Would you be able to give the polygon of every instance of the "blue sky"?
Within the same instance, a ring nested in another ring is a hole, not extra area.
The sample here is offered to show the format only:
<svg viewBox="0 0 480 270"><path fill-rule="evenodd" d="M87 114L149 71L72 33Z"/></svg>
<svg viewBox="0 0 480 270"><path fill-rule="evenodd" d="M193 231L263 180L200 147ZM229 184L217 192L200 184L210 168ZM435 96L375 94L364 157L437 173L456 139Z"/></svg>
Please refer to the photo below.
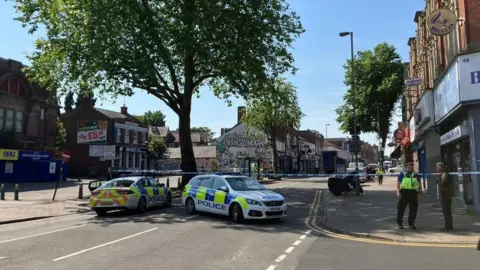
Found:
<svg viewBox="0 0 480 270"><path fill-rule="evenodd" d="M306 31L295 44L294 54L299 72L294 76L288 77L298 89L300 104L306 116L302 122L302 129L314 129L324 134L326 124L331 124L328 128L328 137L346 137L338 129L334 109L343 103L343 96L347 88L343 85L344 74L343 65L350 55L350 44L348 38L339 38L338 33L344 31L353 31L355 35L355 50L364 50L373 48L376 44L385 41L396 46L403 59L408 62L408 50L407 41L409 37L414 36L416 27L413 21L415 11L424 9L425 1L420 0L387 1L383 0L290 0L291 7L300 15ZM206 89L202 89L201 98L193 101L192 116L192 126L209 126L217 135L222 127L230 127L236 124L236 107L244 104L242 100L235 100L230 108L224 101L217 98ZM28 34L19 23L13 20L15 13L11 2L0 1L0 22L4 39L0 43L0 56L28 63L24 54L33 51L32 41L36 38ZM161 110L167 115L166 120L168 126L174 129L178 127L178 117L167 107L161 101L148 96L143 92L139 92L125 100L130 114L141 114L147 110ZM119 111L125 98L119 98L115 102L103 101L101 106L106 109ZM376 136L372 134L361 135L364 141L376 142Z"/></svg>

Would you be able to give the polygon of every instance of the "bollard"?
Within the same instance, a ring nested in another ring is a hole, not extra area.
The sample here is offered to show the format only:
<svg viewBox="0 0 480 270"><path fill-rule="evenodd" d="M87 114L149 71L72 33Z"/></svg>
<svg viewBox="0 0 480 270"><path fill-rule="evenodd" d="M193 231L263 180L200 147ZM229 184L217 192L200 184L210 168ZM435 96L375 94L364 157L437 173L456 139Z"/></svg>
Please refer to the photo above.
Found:
<svg viewBox="0 0 480 270"><path fill-rule="evenodd" d="M78 199L83 199L83 186L82 182L79 186L78 197Z"/></svg>
<svg viewBox="0 0 480 270"><path fill-rule="evenodd" d="M477 245L477 250L479 250L480 252L480 238Z"/></svg>
<svg viewBox="0 0 480 270"><path fill-rule="evenodd" d="M169 189L170 185L169 178L167 177L166 185Z"/></svg>
<svg viewBox="0 0 480 270"><path fill-rule="evenodd" d="M178 190L181 186L181 179L179 176L177 184L177 188Z"/></svg>
<svg viewBox="0 0 480 270"><path fill-rule="evenodd" d="M5 200L5 186L6 185L2 184L0 186L0 200Z"/></svg>
<svg viewBox="0 0 480 270"><path fill-rule="evenodd" d="M14 187L14 200L19 200L19 186L17 183Z"/></svg>

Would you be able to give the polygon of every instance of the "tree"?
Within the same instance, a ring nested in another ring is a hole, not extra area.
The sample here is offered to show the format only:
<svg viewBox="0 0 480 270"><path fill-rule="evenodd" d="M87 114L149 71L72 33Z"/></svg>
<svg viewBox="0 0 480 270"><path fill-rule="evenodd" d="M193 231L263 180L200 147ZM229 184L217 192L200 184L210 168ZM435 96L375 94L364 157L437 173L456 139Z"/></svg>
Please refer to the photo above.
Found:
<svg viewBox="0 0 480 270"><path fill-rule="evenodd" d="M279 129L285 128L291 125L299 129L303 114L299 105L297 94L295 87L284 79L280 79L271 84L265 84L266 90L264 95L247 100L247 110L242 119L242 122L265 133L272 147L274 159L273 161L275 173L279 171L278 153L276 145L277 136Z"/></svg>
<svg viewBox="0 0 480 270"><path fill-rule="evenodd" d="M72 91L68 91L66 95L64 101L64 110L67 112L73 110L74 100L74 93Z"/></svg>
<svg viewBox="0 0 480 270"><path fill-rule="evenodd" d="M342 131L346 132L353 128L353 112L352 105L355 96L357 111L357 123L363 133L373 132L376 133L381 141L382 148L384 148L390 128L392 117L396 102L400 99L403 91L403 82L404 66L399 55L396 51L395 47L384 42L379 44L372 50L358 52L355 58L354 65L354 73L352 74L351 60L345 66L345 84L350 87L344 97L344 104L336 109L337 116L337 120L341 125L340 127ZM356 81L356 92L353 93L351 87L352 80ZM383 162L383 153L380 153L381 157L381 162Z"/></svg>
<svg viewBox="0 0 480 270"><path fill-rule="evenodd" d="M65 151L66 143L66 138L67 134L63 124L59 118L57 118L57 122L56 124L57 128L56 135L56 152L62 152L64 149Z"/></svg>
<svg viewBox="0 0 480 270"><path fill-rule="evenodd" d="M193 132L206 132L208 133L208 137L206 142L204 143L210 143L213 139L215 135L215 132L212 132L210 128L205 126L201 127L192 127L191 130Z"/></svg>
<svg viewBox="0 0 480 270"><path fill-rule="evenodd" d="M153 126L165 126L165 117L166 117L161 111L157 111L151 112L153 111L148 111L143 114L144 115L133 116L145 124Z"/></svg>
<svg viewBox="0 0 480 270"><path fill-rule="evenodd" d="M155 160L159 159L163 157L167 149L165 142L161 136L156 134L149 134L148 144L147 145L149 157L150 158L148 159Z"/></svg>
<svg viewBox="0 0 480 270"><path fill-rule="evenodd" d="M296 13L291 10L286 0L239 1L221 0L175 0L153 1L98 0L86 1L77 0L65 1L60 0L38 1L12 0L16 2L16 9L22 15L18 18L33 34L40 25L46 28L46 37L36 41L36 50L29 58L31 65L26 71L29 78L50 89L57 88L60 92L71 88L78 92L80 86L79 81L85 82L89 89L98 89L99 94L114 98L120 95L131 96L135 89L141 89L161 100L179 116L179 135L182 161L181 167L184 172L197 172L191 138L190 117L193 95L199 95L200 86L209 86L217 97L227 99L240 96L247 98L264 89L255 86L286 72L295 72L292 55L289 49L294 41L304 30ZM188 176L183 178L182 185L189 180Z"/></svg>

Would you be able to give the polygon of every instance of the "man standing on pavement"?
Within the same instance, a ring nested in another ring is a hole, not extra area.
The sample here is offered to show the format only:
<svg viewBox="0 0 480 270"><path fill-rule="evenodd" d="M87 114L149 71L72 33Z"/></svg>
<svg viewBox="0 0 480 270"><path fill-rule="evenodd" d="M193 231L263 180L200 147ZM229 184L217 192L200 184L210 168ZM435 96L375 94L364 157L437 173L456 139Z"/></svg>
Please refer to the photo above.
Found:
<svg viewBox="0 0 480 270"><path fill-rule="evenodd" d="M440 174L437 179L437 185L439 185L441 205L442 207L445 222L445 226L443 231L453 231L452 203L454 195L453 190L454 192L453 182L451 178L446 169L446 165L442 162L438 162L436 165L436 170Z"/></svg>
<svg viewBox="0 0 480 270"><path fill-rule="evenodd" d="M422 193L422 189L420 183L420 176L414 171L413 164L414 163L410 162L406 164L406 172L401 172L398 177L397 182L397 197L399 197L399 200L397 208L397 224L400 229L404 229L403 223L403 219L406 207L409 206L408 224L411 229L416 229L415 222L418 210L418 196Z"/></svg>
<svg viewBox="0 0 480 270"><path fill-rule="evenodd" d="M377 169L376 173L378 177L378 182L380 186L383 185L383 174L384 174L382 166L379 166Z"/></svg>

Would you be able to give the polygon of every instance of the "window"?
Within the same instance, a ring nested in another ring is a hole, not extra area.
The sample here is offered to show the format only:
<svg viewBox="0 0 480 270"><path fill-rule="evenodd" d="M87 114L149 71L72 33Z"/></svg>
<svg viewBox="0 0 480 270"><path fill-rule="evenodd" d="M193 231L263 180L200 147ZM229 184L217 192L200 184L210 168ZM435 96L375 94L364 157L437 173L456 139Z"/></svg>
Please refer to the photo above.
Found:
<svg viewBox="0 0 480 270"><path fill-rule="evenodd" d="M115 128L116 130L116 142L119 143L121 142L121 129L119 128Z"/></svg>
<svg viewBox="0 0 480 270"><path fill-rule="evenodd" d="M0 130L3 130L4 126L4 125L5 109L1 108L0 109Z"/></svg>
<svg viewBox="0 0 480 270"><path fill-rule="evenodd" d="M11 94L17 95L18 91L18 80L16 79L9 79L9 88L8 86L9 91L7 91Z"/></svg>
<svg viewBox="0 0 480 270"><path fill-rule="evenodd" d="M191 179L190 183L189 184L189 185L194 186L199 186L201 182L201 180L204 178L199 177Z"/></svg>
<svg viewBox="0 0 480 270"><path fill-rule="evenodd" d="M138 144L138 132L136 131L131 132L133 133L133 138L132 143L134 144Z"/></svg>
<svg viewBox="0 0 480 270"><path fill-rule="evenodd" d="M221 187L224 186L226 187L225 181L223 179L219 178L215 178L214 181L213 187L212 188L216 190L217 190Z"/></svg>
<svg viewBox="0 0 480 270"><path fill-rule="evenodd" d="M14 117L14 110L7 110L7 114L5 128L6 130L11 131L13 127Z"/></svg>
<svg viewBox="0 0 480 270"><path fill-rule="evenodd" d="M124 143L129 144L130 142L130 138L129 136L130 130L125 129L124 132Z"/></svg>
<svg viewBox="0 0 480 270"><path fill-rule="evenodd" d="M18 132L23 132L23 112L21 111L16 111L15 124L15 131Z"/></svg>
<svg viewBox="0 0 480 270"><path fill-rule="evenodd" d="M203 180L200 185L200 187L201 187L210 188L208 189L212 188L213 184L213 179L210 177L206 177L201 180Z"/></svg>

